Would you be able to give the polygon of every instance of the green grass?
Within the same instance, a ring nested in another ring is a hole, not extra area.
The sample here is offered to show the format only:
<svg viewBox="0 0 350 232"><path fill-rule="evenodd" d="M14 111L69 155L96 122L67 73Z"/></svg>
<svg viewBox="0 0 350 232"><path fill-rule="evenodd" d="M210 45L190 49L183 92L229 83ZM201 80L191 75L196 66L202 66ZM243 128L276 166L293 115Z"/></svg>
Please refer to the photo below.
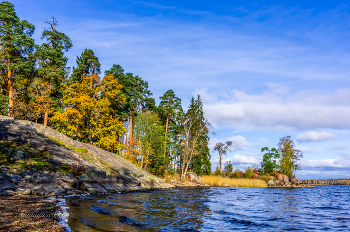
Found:
<svg viewBox="0 0 350 232"><path fill-rule="evenodd" d="M61 145L65 147L73 150L79 153L82 153L80 157L85 160L91 163L98 163L112 174L118 174L119 172L119 171L111 167L111 165L103 160L97 158L92 155L93 154L88 153L88 150L85 148L79 148L68 145L59 139L54 138L50 136L48 136L50 139Z"/></svg>
<svg viewBox="0 0 350 232"><path fill-rule="evenodd" d="M66 144L62 141L59 139L54 138L50 136L48 136L50 139L61 145L66 147L67 148L74 150L77 152L87 154L88 152L89 151L85 148L79 148L71 146Z"/></svg>
<svg viewBox="0 0 350 232"><path fill-rule="evenodd" d="M23 144L6 141L0 141L0 163L5 165L15 172L26 171L35 171L44 170L63 173L68 174L72 174L72 167L66 164L55 165L50 162L51 156L50 152L44 151L45 152L38 151L31 147L30 144ZM23 154L23 157L16 159L12 158L19 152Z"/></svg>

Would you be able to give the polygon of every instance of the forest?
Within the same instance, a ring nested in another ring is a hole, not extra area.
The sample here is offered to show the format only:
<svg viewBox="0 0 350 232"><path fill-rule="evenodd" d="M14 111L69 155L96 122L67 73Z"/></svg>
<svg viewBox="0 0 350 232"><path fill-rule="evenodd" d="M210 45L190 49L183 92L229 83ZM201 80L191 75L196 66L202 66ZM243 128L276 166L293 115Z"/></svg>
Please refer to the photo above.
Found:
<svg viewBox="0 0 350 232"><path fill-rule="evenodd" d="M187 110L182 109L181 99L170 89L161 96L157 105L147 81L129 71L127 73L120 65L115 64L108 70L101 74L101 65L93 50L87 48L76 58L76 64L73 68L67 67L68 58L64 55L73 45L71 39L63 32L59 31L57 19L53 17L44 21L46 27L41 33L41 44L37 44L32 37L35 30L34 25L25 20L21 20L17 15L13 4L4 0L0 5L0 57L1 61L0 102L0 114L20 120L29 120L52 128L76 140L97 146L108 151L118 154L147 171L158 176L163 176L167 173L179 173L183 178L190 169L198 175L207 175L211 173L210 155L208 146L210 129L210 123L204 118L203 106L200 96L192 97Z"/></svg>

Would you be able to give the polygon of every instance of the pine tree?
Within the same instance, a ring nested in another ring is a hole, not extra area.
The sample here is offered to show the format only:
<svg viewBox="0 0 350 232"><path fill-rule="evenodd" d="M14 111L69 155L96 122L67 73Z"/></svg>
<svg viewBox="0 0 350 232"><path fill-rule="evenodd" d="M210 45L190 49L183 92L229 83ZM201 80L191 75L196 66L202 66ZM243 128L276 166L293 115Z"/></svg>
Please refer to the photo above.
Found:
<svg viewBox="0 0 350 232"><path fill-rule="evenodd" d="M160 97L161 101L159 105L158 110L159 111L161 116L165 119L165 128L164 145L165 143L164 150L164 157L166 157L166 154L168 139L170 139L174 141L176 137L176 130L177 124L176 120L178 119L178 114L182 113L181 99L175 96L175 94L172 90L168 90L164 95ZM170 136L168 136L168 130L170 124Z"/></svg>
<svg viewBox="0 0 350 232"><path fill-rule="evenodd" d="M0 57L3 69L7 77L7 86L9 105L9 109L10 117L14 118L15 114L14 103L14 94L21 94L17 91L23 84L24 80L29 73L31 73L33 69L33 63L32 54L34 46L34 41L31 37L34 32L35 26L24 20L20 20L15 11L13 4L7 1L0 2Z"/></svg>
<svg viewBox="0 0 350 232"><path fill-rule="evenodd" d="M84 75L89 74L95 74L93 73L99 74L101 73L100 68L101 65L98 58L94 54L93 50L89 49L85 49L84 52L83 52L79 58L78 56L76 61L77 67L73 67L73 72L69 79L68 83L71 84L75 82L79 82Z"/></svg>
<svg viewBox="0 0 350 232"><path fill-rule="evenodd" d="M68 60L64 55L64 51L67 52L72 46L70 38L61 32L57 31L58 22L53 16L51 21L46 20L45 23L49 25L49 28L44 30L42 34L42 39L45 39L47 42L38 47L35 55L38 60L38 78L37 82L40 86L43 83L47 83L47 89L43 90L51 93L45 98L50 98L49 106L44 109L45 114L44 119L44 125L47 126L49 112L52 111L52 108L59 108L60 104L60 100L62 97L63 93L62 83L65 82L65 77L67 73L66 65Z"/></svg>
<svg viewBox="0 0 350 232"><path fill-rule="evenodd" d="M206 144L200 142L200 138L204 137L209 133L210 125L209 123L200 112L202 111L202 105L199 95L197 100L191 99L191 103L189 109L183 117L181 121L181 131L179 135L180 139L181 150L180 155L181 153L181 178L185 178L187 172L191 164L193 168L193 158L201 154L203 150L201 146Z"/></svg>
<svg viewBox="0 0 350 232"><path fill-rule="evenodd" d="M122 88L122 92L126 100L121 110L123 115L126 121L126 116L130 117L129 118L130 126L130 130L129 130L131 140L133 137L133 118L137 116L138 112L139 112L143 109L151 109L151 110L155 108L154 101L155 100L150 97L152 94L148 87L148 82L142 80L139 76L135 76L131 73L123 74L124 70L118 65L114 65L111 69L105 72L106 75L113 75L123 87Z"/></svg>
<svg viewBox="0 0 350 232"><path fill-rule="evenodd" d="M209 175L211 172L211 161L210 163L211 156L209 152L209 146L208 148L209 138L209 129L208 127L198 139L198 155L194 157L190 165L191 169L198 175L202 175L204 174ZM194 111L192 112L197 115L197 122L198 126L205 120L202 101L201 100L199 95L198 95L196 100L195 101L193 97L191 100L190 111Z"/></svg>

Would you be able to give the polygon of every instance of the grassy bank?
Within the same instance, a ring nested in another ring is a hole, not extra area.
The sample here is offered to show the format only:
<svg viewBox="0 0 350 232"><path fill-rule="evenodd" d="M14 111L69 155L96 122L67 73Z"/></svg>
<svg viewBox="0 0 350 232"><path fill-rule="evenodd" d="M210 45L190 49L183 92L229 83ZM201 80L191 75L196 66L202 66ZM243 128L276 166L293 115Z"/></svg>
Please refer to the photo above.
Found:
<svg viewBox="0 0 350 232"><path fill-rule="evenodd" d="M240 178L238 179L226 178L219 176L201 176L201 178L204 184L207 184L213 187L222 187L223 184L226 184L230 186L231 187L266 187L266 184L264 180L258 179L254 179Z"/></svg>

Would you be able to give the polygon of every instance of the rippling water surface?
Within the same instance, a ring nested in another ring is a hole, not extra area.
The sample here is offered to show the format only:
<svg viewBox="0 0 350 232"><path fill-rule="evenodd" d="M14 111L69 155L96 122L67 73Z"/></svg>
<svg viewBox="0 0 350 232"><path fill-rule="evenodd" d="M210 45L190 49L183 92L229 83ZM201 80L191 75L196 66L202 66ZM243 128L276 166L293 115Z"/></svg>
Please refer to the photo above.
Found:
<svg viewBox="0 0 350 232"><path fill-rule="evenodd" d="M68 224L73 231L230 231L234 230L243 231L288 231L292 230L309 231L318 231L322 230L335 231L350 231L350 186L318 186L312 189L288 189L266 188L180 188L169 190L165 190L97 196L89 196L67 199L70 216Z"/></svg>

